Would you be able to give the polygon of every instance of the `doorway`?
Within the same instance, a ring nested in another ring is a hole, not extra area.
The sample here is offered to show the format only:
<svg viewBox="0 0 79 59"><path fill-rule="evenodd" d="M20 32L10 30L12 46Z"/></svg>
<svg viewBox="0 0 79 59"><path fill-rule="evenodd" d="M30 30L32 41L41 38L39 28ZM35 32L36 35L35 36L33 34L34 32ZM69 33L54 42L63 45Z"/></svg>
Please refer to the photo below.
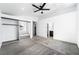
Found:
<svg viewBox="0 0 79 59"><path fill-rule="evenodd" d="M53 28L53 24L49 23L47 23L47 37L53 37L53 32L54 34Z"/></svg>
<svg viewBox="0 0 79 59"><path fill-rule="evenodd" d="M20 39L24 39L28 37L30 37L29 28L29 22L27 22L19 21L19 35Z"/></svg>
<svg viewBox="0 0 79 59"><path fill-rule="evenodd" d="M49 24L47 24L47 37L49 37Z"/></svg>
<svg viewBox="0 0 79 59"><path fill-rule="evenodd" d="M36 22L33 22L33 36L34 36L38 35L36 33Z"/></svg>

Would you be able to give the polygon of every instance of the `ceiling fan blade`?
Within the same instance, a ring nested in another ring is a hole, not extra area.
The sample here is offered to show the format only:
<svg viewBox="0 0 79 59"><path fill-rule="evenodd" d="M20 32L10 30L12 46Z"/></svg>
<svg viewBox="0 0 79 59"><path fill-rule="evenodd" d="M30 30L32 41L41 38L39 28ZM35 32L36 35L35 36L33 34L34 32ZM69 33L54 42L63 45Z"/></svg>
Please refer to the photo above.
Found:
<svg viewBox="0 0 79 59"><path fill-rule="evenodd" d="M35 10L37 11L33 11L36 12L41 10Z"/></svg>
<svg viewBox="0 0 79 59"><path fill-rule="evenodd" d="M41 9L44 10L51 10L49 9Z"/></svg>
<svg viewBox="0 0 79 59"><path fill-rule="evenodd" d="M44 2L40 9L44 9L42 8L47 4L45 3Z"/></svg>
<svg viewBox="0 0 79 59"><path fill-rule="evenodd" d="M43 3L42 7L44 7L46 3Z"/></svg>
<svg viewBox="0 0 79 59"><path fill-rule="evenodd" d="M31 5L35 7L38 9L40 9L40 8L33 4Z"/></svg>

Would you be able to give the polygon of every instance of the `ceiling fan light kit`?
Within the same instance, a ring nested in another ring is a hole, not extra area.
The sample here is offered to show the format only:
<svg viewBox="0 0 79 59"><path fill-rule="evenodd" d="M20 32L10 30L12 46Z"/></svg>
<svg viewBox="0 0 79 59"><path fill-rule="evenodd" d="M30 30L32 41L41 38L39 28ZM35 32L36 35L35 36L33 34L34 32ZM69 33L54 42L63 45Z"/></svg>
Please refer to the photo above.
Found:
<svg viewBox="0 0 79 59"><path fill-rule="evenodd" d="M41 11L41 14L43 14L43 11Z"/></svg>

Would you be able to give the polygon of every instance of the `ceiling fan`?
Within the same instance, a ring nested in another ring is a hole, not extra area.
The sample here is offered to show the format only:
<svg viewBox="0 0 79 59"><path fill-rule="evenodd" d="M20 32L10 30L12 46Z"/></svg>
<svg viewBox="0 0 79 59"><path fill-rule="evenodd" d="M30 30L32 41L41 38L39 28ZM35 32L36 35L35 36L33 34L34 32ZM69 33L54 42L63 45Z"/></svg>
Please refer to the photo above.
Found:
<svg viewBox="0 0 79 59"><path fill-rule="evenodd" d="M38 9L39 10L33 11L36 12L41 11L41 14L43 14L43 11L47 10L51 10L49 9L47 9L43 7L47 4L45 3L44 2L41 6L37 6L33 4L31 5L34 7Z"/></svg>

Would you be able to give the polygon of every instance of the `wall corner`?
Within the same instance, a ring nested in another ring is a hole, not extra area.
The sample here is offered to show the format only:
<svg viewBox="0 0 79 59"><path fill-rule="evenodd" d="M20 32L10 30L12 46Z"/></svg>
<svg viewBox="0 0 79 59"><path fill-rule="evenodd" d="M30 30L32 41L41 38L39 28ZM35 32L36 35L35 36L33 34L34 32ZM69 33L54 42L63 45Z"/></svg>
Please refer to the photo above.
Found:
<svg viewBox="0 0 79 59"><path fill-rule="evenodd" d="M1 42L0 45L0 49L2 45L2 44Z"/></svg>
<svg viewBox="0 0 79 59"><path fill-rule="evenodd" d="M77 43L77 47L79 48L79 40Z"/></svg>

